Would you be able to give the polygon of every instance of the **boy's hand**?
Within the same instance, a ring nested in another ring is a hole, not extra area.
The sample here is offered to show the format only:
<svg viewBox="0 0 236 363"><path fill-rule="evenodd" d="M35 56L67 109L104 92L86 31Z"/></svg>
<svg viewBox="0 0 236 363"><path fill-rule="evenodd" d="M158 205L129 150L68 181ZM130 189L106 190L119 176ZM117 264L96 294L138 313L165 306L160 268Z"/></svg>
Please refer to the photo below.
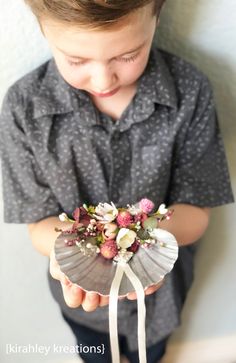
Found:
<svg viewBox="0 0 236 363"><path fill-rule="evenodd" d="M50 258L50 270L51 276L55 279L59 280L61 283L63 293L65 301L68 306L72 308L76 308L82 305L83 309L88 312L94 311L97 307L107 305L109 302L109 297L103 297L96 293L86 292L77 285L69 281L69 280L60 269L59 265L55 258L54 250L51 251Z"/></svg>
<svg viewBox="0 0 236 363"><path fill-rule="evenodd" d="M146 289L145 290L145 295L149 295L152 294L160 288L164 282L164 278L163 280L158 283L159 284L154 284ZM137 299L137 297L136 292L132 292L128 294L127 297L129 300L133 300Z"/></svg>
<svg viewBox="0 0 236 363"><path fill-rule="evenodd" d="M87 292L82 289L77 285L69 281L69 280L60 269L59 265L55 258L54 250L51 251L50 258L50 270L51 276L55 279L59 280L61 283L63 293L65 301L68 306L72 308L76 308L82 305L83 309L88 312L94 311L97 307L102 306L108 305L109 301L109 296L100 296L99 294L91 292ZM153 293L160 288L163 283L163 280L158 284L153 285L145 290L145 295L149 295ZM135 300L137 297L135 292L132 292L127 295L128 300ZM126 297L122 297L119 299L123 299Z"/></svg>

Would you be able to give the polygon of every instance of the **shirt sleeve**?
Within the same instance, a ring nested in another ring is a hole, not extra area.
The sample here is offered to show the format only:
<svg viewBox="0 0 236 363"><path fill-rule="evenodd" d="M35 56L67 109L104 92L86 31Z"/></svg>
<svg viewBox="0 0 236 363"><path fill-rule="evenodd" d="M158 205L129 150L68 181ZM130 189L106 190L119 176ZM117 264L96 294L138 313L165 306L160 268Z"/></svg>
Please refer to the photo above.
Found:
<svg viewBox="0 0 236 363"><path fill-rule="evenodd" d="M211 87L207 79L204 78L197 96L194 109L189 110L185 123L182 126L177 138L177 142L174 151L174 157L169 198L169 204L179 203L183 203L195 205L202 207L213 207L233 202L234 201L223 143L216 115Z"/></svg>
<svg viewBox="0 0 236 363"><path fill-rule="evenodd" d="M23 126L27 117L24 108L24 103L20 94L13 86L8 92L4 99L0 119L1 164L2 170L3 197L4 207L4 221L8 223L30 223L35 222L49 216L60 214L60 208L44 177L42 172L37 164L36 159L29 145L26 133ZM30 122L29 118L26 122Z"/></svg>

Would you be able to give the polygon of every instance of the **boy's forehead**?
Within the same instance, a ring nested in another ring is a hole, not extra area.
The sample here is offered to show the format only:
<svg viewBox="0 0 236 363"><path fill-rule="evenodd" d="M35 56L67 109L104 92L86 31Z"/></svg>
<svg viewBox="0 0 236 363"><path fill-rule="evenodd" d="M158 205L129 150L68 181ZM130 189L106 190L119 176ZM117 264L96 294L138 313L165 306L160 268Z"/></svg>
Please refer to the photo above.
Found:
<svg viewBox="0 0 236 363"><path fill-rule="evenodd" d="M156 21L155 18L149 9L139 9L141 10L129 15L126 19L123 19L118 26L111 27L107 29L87 29L72 25L68 26L68 24L56 22L50 19L46 19L42 24L43 31L51 46L58 49L67 55L74 57L85 57L83 58L93 57L95 53L97 57L110 57L134 51L143 45L148 37L151 28Z"/></svg>

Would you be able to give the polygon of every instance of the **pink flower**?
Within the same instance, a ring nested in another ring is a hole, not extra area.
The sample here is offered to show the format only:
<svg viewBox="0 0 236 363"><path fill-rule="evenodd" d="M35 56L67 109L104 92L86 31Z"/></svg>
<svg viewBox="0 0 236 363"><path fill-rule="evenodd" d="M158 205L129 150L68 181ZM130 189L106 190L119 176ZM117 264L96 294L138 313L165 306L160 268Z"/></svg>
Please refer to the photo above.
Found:
<svg viewBox="0 0 236 363"><path fill-rule="evenodd" d="M115 237L118 231L117 230L117 225L114 223L106 223L104 226L103 231L102 233L105 240L113 240Z"/></svg>
<svg viewBox="0 0 236 363"><path fill-rule="evenodd" d="M153 210L154 206L154 203L150 200L146 198L143 198L139 203L139 208L145 213L149 213Z"/></svg>
<svg viewBox="0 0 236 363"><path fill-rule="evenodd" d="M115 257L117 255L118 251L118 249L115 241L113 240L108 240L106 241L100 245L100 252L103 257L107 259L111 259Z"/></svg>
<svg viewBox="0 0 236 363"><path fill-rule="evenodd" d="M132 218L131 214L127 211L120 211L118 215L116 220L119 226L122 227L128 227L132 222Z"/></svg>

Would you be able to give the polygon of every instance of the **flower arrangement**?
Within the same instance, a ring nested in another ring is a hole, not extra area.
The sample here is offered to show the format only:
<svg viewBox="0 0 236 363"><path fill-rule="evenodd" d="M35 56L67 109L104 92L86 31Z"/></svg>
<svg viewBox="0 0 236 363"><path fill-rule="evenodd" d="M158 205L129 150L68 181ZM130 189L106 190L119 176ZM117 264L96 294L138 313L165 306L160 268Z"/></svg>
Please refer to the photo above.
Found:
<svg viewBox="0 0 236 363"><path fill-rule="evenodd" d="M65 212L59 215L59 220L72 223L72 228L68 230L64 231L60 229L55 230L72 236L64 239L67 246L77 246L81 253L87 256L92 256L99 254L105 258L113 261L118 262L122 259L128 262L131 257L137 252L140 247L147 248L156 243L157 239L155 235L155 230L158 226L159 222L165 219L169 219L174 210L167 209L164 204L160 205L157 211L153 212L154 204L151 200L144 198L138 203L131 206L127 204L127 208L118 208L112 203L100 203L96 206L88 206L85 204L81 207L75 209L73 216L74 219L70 219Z"/></svg>

